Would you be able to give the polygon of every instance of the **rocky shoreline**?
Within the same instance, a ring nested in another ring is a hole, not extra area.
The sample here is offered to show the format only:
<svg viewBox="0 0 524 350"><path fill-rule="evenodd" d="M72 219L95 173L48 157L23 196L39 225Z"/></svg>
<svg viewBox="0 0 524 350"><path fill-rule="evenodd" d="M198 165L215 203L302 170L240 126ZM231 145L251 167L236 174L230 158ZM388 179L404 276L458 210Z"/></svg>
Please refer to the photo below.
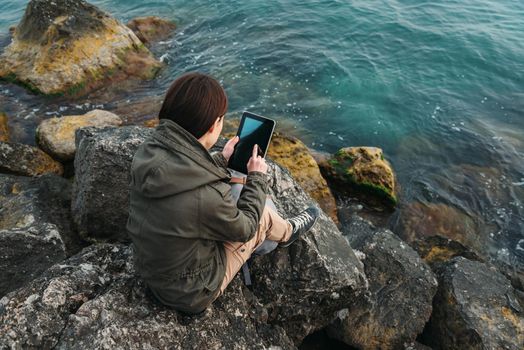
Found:
<svg viewBox="0 0 524 350"><path fill-rule="evenodd" d="M133 254L124 226L127 219L129 170L135 149L151 134L154 120L145 125L123 125L124 115L94 110L84 115L45 119L36 130L37 147L9 141L8 117L0 113L0 319L0 349L39 348L89 349L96 348L166 348L291 349L304 347L308 337L320 331L354 349L522 349L524 345L524 289L519 279L508 280L508 274L485 261L475 251L477 242L433 235L431 225L447 225L440 222L406 222L414 236L401 237L354 214L341 227L333 193L351 195L358 193L371 206L390 211L397 204L398 188L393 170L380 149L372 147L347 147L332 155L312 154L300 140L280 133L274 138L269 155L270 192L282 217L289 217L316 201L324 211L313 232L289 247L252 259L253 288L247 288L238 275L228 289L204 314L189 317L156 303L134 271ZM153 77L162 66L146 47L172 34L176 25L158 18L139 18L124 25L92 5L80 0L32 0L13 35L13 41L0 56L0 77L44 94L77 96L115 81ZM93 49L81 60L75 48L85 46ZM101 56L109 58L95 64L87 58ZM226 141L222 137L213 150L220 150ZM234 123L224 130L224 136L235 129Z"/></svg>

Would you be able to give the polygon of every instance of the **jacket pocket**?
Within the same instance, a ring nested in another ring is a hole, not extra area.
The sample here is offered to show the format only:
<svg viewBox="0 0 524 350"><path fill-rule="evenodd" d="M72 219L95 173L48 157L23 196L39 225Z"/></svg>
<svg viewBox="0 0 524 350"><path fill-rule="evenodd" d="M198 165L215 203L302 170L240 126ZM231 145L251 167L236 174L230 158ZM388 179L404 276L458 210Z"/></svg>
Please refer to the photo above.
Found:
<svg viewBox="0 0 524 350"><path fill-rule="evenodd" d="M231 187L230 185L220 181L218 181L214 183L210 183L209 186L216 190L223 198L225 198L231 195Z"/></svg>

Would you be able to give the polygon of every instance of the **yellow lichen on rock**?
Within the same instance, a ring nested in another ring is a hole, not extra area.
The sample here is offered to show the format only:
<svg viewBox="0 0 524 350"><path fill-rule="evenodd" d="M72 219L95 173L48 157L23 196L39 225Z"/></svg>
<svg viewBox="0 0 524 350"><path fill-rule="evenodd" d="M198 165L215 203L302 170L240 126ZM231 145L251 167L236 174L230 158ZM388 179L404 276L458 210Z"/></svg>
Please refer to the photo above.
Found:
<svg viewBox="0 0 524 350"><path fill-rule="evenodd" d="M159 119L157 118L152 118L154 119L149 119L143 122L143 125L147 127L154 128L159 125Z"/></svg>
<svg viewBox="0 0 524 350"><path fill-rule="evenodd" d="M123 123L120 117L110 112L101 110L93 110L83 115L67 116L59 118L52 118L45 120L37 127L36 134L37 140L42 149L57 159L64 161L73 159L76 151L75 140L75 133L77 129L90 126L98 127L113 126L118 126Z"/></svg>
<svg viewBox="0 0 524 350"><path fill-rule="evenodd" d="M36 13L34 9L53 4L43 4L33 0L29 4L24 17L15 33L12 42L0 57L0 77L24 85L32 90L46 94L78 94L100 85L109 77L118 80L131 75L145 80L152 78L163 65L153 57L149 51L131 30L95 7L83 2L76 4L61 4L66 8L54 9L55 18L39 18L44 14ZM76 11L84 11L80 14L93 17L92 22L88 19L76 20ZM36 28L34 36L30 34L33 16ZM64 10L69 11L65 15Z"/></svg>
<svg viewBox="0 0 524 350"><path fill-rule="evenodd" d="M63 175L63 168L62 164L54 160L47 154L38 148L28 145L18 143L4 142L0 142L0 172L5 173L27 176L38 176L47 173L51 173L59 175Z"/></svg>
<svg viewBox="0 0 524 350"><path fill-rule="evenodd" d="M326 180L322 177L318 165L305 144L298 139L291 136L275 133L271 141L268 151L268 156L280 164L287 168L295 179L310 196L317 201L322 209L332 218L334 222L338 223L336 203L332 193L327 184Z"/></svg>
<svg viewBox="0 0 524 350"><path fill-rule="evenodd" d="M0 141L9 141L9 140L8 119L6 114L2 112L0 112Z"/></svg>

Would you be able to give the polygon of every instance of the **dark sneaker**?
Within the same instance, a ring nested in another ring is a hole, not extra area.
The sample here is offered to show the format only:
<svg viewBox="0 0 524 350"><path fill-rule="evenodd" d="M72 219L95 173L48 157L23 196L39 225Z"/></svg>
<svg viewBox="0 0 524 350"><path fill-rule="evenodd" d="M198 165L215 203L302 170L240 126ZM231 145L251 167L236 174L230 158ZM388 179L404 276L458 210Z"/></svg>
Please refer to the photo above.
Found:
<svg viewBox="0 0 524 350"><path fill-rule="evenodd" d="M292 234L289 240L285 242L282 242L278 245L281 247L287 247L299 238L299 236L309 231L315 223L319 216L320 212L318 208L314 206L311 206L296 216L289 219L286 221L290 222L293 228Z"/></svg>

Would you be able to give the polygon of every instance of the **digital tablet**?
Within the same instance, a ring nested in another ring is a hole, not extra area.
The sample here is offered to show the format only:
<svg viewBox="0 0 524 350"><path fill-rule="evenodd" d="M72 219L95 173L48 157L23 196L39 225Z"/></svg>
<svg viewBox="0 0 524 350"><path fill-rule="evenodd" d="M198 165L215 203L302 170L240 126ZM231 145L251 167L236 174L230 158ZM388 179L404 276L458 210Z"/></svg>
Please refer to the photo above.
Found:
<svg viewBox="0 0 524 350"><path fill-rule="evenodd" d="M253 148L256 143L259 147L259 155L265 157L276 124L275 120L264 117L245 111L242 116L239 128L236 135L239 136L239 140L235 147L234 151L228 162L228 167L241 173L246 174L248 173L247 164L252 154Z"/></svg>

